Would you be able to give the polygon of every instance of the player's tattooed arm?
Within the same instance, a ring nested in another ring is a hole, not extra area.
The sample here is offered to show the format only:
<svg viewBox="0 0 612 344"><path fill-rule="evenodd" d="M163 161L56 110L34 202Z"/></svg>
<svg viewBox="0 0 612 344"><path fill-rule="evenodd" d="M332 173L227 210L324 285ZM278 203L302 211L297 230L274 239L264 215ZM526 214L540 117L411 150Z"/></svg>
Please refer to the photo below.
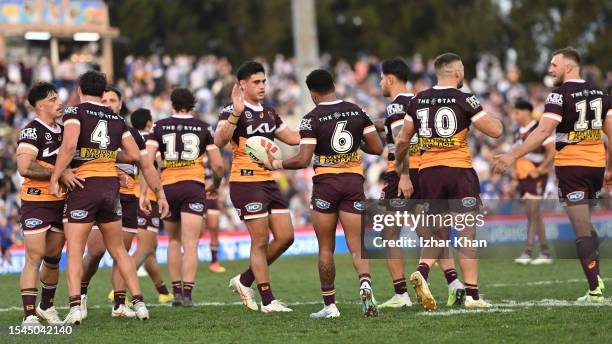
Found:
<svg viewBox="0 0 612 344"><path fill-rule="evenodd" d="M19 173L24 177L37 180L49 180L52 173L52 169L41 166L36 160L36 153L33 148L30 148L26 146L19 146L16 151L16 160Z"/></svg>
<svg viewBox="0 0 612 344"><path fill-rule="evenodd" d="M68 166L73 159L80 133L80 123L71 121L64 123L64 136L56 160L50 180L49 187L49 193L55 195L60 195L64 193L60 191L59 180L66 170Z"/></svg>
<svg viewBox="0 0 612 344"><path fill-rule="evenodd" d="M402 120L401 125L393 126L392 127L392 136L395 144L396 141L397 142L403 127L403 122ZM407 174L409 170L408 161L410 159L404 159L401 163L401 174Z"/></svg>

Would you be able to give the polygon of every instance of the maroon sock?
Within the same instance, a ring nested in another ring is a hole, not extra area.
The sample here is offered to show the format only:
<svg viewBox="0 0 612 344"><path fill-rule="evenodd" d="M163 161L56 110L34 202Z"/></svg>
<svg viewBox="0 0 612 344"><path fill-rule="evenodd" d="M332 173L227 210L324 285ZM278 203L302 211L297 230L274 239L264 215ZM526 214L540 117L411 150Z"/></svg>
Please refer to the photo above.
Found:
<svg viewBox="0 0 612 344"><path fill-rule="evenodd" d="M191 299L192 297L192 291L194 287L195 283L196 282L185 282L184 280L183 285L183 298L186 299Z"/></svg>
<svg viewBox="0 0 612 344"><path fill-rule="evenodd" d="M406 279L402 277L402 278L393 281L393 283L395 292L397 295L401 295L407 292L407 286Z"/></svg>
<svg viewBox="0 0 612 344"><path fill-rule="evenodd" d="M255 281L255 277L250 267L240 275L240 283L247 287L251 287L254 281Z"/></svg>
<svg viewBox="0 0 612 344"><path fill-rule="evenodd" d="M452 268L444 271L444 274L447 281L447 285L449 285L455 280L456 280L458 275L456 269Z"/></svg>
<svg viewBox="0 0 612 344"><path fill-rule="evenodd" d="M271 287L269 283L262 283L257 285L257 287L260 293L262 301L262 304L265 306L269 305L274 299L274 297L272 293Z"/></svg>
<svg viewBox="0 0 612 344"><path fill-rule="evenodd" d="M465 291L467 296L471 296L473 299L474 300L479 300L479 293L477 285L465 283Z"/></svg>
<svg viewBox="0 0 612 344"><path fill-rule="evenodd" d="M428 275L430 270L430 267L425 263L419 263L416 269L416 271L420 272L423 278L426 280L428 279Z"/></svg>
<svg viewBox="0 0 612 344"><path fill-rule="evenodd" d="M82 281L81 284L81 295L87 295L88 290L88 286L89 282L87 281Z"/></svg>
<svg viewBox="0 0 612 344"><path fill-rule="evenodd" d="M29 317L27 316L35 315L35 308L37 293L37 288L27 288L25 289L21 289L21 294L24 312L24 317Z"/></svg>
<svg viewBox="0 0 612 344"><path fill-rule="evenodd" d="M164 282L162 280L160 283L155 285L155 287L159 294L166 295L170 294Z"/></svg>
<svg viewBox="0 0 612 344"><path fill-rule="evenodd" d="M216 247L211 247L211 263L214 263L218 261L218 248Z"/></svg>
<svg viewBox="0 0 612 344"><path fill-rule="evenodd" d="M330 285L332 286L321 286L321 291L325 306L336 303L335 302L335 289L334 285Z"/></svg>
<svg viewBox="0 0 612 344"><path fill-rule="evenodd" d="M137 303L144 302L144 299L142 295L138 294L132 297L132 305L136 305Z"/></svg>
<svg viewBox="0 0 612 344"><path fill-rule="evenodd" d="M81 305L81 295L71 295L73 296L69 296L69 306L70 308Z"/></svg>
<svg viewBox="0 0 612 344"><path fill-rule="evenodd" d="M362 283L367 282L371 287L372 283L371 280L371 276L369 273L359 274L359 285L361 286Z"/></svg>
<svg viewBox="0 0 612 344"><path fill-rule="evenodd" d="M183 292L182 287L182 282L180 281L173 281L172 283L173 293L176 298L177 295L181 295L181 297Z"/></svg>
<svg viewBox="0 0 612 344"><path fill-rule="evenodd" d="M119 306L125 304L126 296L126 291L114 291L114 308L115 310L119 308Z"/></svg>
<svg viewBox="0 0 612 344"><path fill-rule="evenodd" d="M589 259L581 258L580 261L587 280L589 286L589 290L594 291L598 286L598 281L597 277L599 273L599 259Z"/></svg>
<svg viewBox="0 0 612 344"><path fill-rule="evenodd" d="M44 310L48 309L54 305L54 298L57 286L58 285L48 285L44 283L41 282L42 287L41 298L40 308Z"/></svg>

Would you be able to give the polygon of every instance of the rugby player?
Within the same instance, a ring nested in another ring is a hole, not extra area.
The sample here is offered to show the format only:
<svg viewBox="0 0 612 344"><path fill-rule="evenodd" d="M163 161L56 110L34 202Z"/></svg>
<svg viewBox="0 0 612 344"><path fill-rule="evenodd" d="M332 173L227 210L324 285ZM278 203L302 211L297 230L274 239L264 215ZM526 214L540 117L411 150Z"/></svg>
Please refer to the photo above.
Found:
<svg viewBox="0 0 612 344"><path fill-rule="evenodd" d="M237 78L240 84L234 86L232 92L232 105L225 107L220 115L214 143L221 148L231 141L233 157L230 178L230 198L240 217L245 223L251 239L250 266L246 271L230 280L229 287L235 292L239 294L244 305L249 309L257 311L258 307L251 286L255 280L261 297L261 312L290 312L290 308L275 299L270 284L268 267L290 247L294 239L294 231L287 202L282 196L271 172L259 167L245 152L245 141L252 136L263 136L272 140L276 138L290 145L299 145L299 133L288 128L274 109L262 104L265 96L266 75L263 66L259 63L251 61L241 65L237 71ZM274 238L269 242L269 231Z"/></svg>
<svg viewBox="0 0 612 344"><path fill-rule="evenodd" d="M205 214L206 193L217 189L223 177L223 164L219 149L213 142L212 129L208 124L194 117L192 111L195 106L195 98L187 88L175 88L170 95L174 112L172 116L158 121L154 125L147 139L147 149L150 156L156 156L157 151L161 152L162 164L161 180L171 206L169 217L164 219L164 227L169 235L168 254L168 267L172 281L174 298L173 306L193 307L192 293L195 283L198 264L197 248ZM205 188L203 159L207 155L213 170L214 180L212 184Z"/></svg>
<svg viewBox="0 0 612 344"><path fill-rule="evenodd" d="M408 92L407 85L409 74L409 67L401 57L382 61L381 67L382 71L380 84L383 96L393 99L387 107L384 124L386 133L386 142L388 150L388 165L384 180L385 184L381 196L381 200L389 200L389 205L393 204L390 200L404 198L398 188L399 176L395 170L395 141L401 131L408 106L414 95ZM395 308L408 307L412 305L407 290L407 285L404 273L404 263L400 248L388 249L387 258L387 267L391 276L395 293L393 297L379 306L379 308ZM458 305L462 304L464 296L464 286L458 278L454 263L448 247L439 258L438 263L446 278L449 291L448 306ZM418 184L418 173L421 151L418 141L418 135L414 134L410 142L409 153L409 176L414 189L410 198L419 202L420 196ZM394 227L389 227L384 229L382 233L386 239L398 239L400 232L400 228ZM414 205L413 211L422 212L422 205Z"/></svg>
<svg viewBox="0 0 612 344"><path fill-rule="evenodd" d="M604 182L608 185L612 180L611 164L612 160L612 149L608 149L607 164L606 153L602 137L602 129L610 141L612 137L612 113L609 96L603 91L580 78L581 57L578 51L570 46L553 52L548 72L554 79L555 88L547 98L543 114L538 125L519 147L508 153L496 157L495 172L501 172L520 158L542 145L545 140L555 132L557 154L554 161L560 199L565 208L573 228L576 238L575 242L577 253L588 283L588 292L577 301L588 302L604 302L604 283L600 276L599 248L599 240L590 218L590 205L598 197Z"/></svg>
<svg viewBox="0 0 612 344"><path fill-rule="evenodd" d="M518 264L528 264L537 265L553 263L546 238L546 234L540 206L548 178L548 171L553 161L556 152L554 143L556 138L551 134L535 151L529 153L515 162L514 176L518 183L518 189L520 196L526 203L526 213L528 222L527 239L526 247L520 256L514 260ZM515 146L520 146L524 141L537 127L539 123L532 117L533 107L528 101L520 100L514 104L513 119L519 126L515 131L514 136ZM534 240L537 234L540 245L540 253L535 259L532 257Z"/></svg>
<svg viewBox="0 0 612 344"><path fill-rule="evenodd" d="M16 153L18 171L25 178L20 191L21 204L20 225L24 235L25 261L20 280L21 293L24 311L23 325L40 325L40 318L51 324L59 324L63 322L54 306L54 298L59 276L59 264L64 243L62 216L65 197L52 195L48 189L52 171L62 139L63 127L55 121L61 116L61 102L55 87L48 83L37 83L28 91L28 101L34 109L36 116L20 133ZM69 188L82 187L83 179L74 175L72 169L66 169L61 176L63 186ZM41 261L44 265L40 277L42 291L40 304L36 307L37 283Z"/></svg>
<svg viewBox="0 0 612 344"><path fill-rule="evenodd" d="M226 272L225 267L221 266L218 258L219 242L219 213L220 215L218 193L216 190L207 194L206 203L206 219L204 223L209 232L210 240L211 262L209 268L210 271L216 273L222 273ZM206 184L209 185L213 182L213 175L206 158L204 163L205 167L205 176Z"/></svg>
<svg viewBox="0 0 612 344"><path fill-rule="evenodd" d="M89 233L96 222L100 229L107 249L118 265L122 276L126 281L132 295L132 301L137 318L143 320L150 316L143 299L135 267L122 242L120 205L119 200L119 182L115 168L116 160L140 162L142 153L138 148L123 119L100 102L106 86L106 77L101 72L89 71L80 76L78 90L81 103L64 111L64 136L49 184L49 193L57 195L62 195L58 182L61 175L69 165L76 170L76 175L84 179L83 188L75 188L67 195L63 221L68 252L67 274L70 310L64 322L68 324L80 324L83 320L81 309L80 285L83 269L83 254ZM159 198L165 202L165 196L155 171L144 170L145 176Z"/></svg>
<svg viewBox="0 0 612 344"><path fill-rule="evenodd" d="M501 137L503 130L501 121L486 113L475 96L460 91L464 77L464 67L459 56L451 53L446 53L437 57L434 62L437 79L437 85L420 93L412 99L407 110L402 130L396 142L396 170L400 175L399 189L406 196L410 196L414 190L409 177L409 159L405 159L412 136L417 131L419 138L419 144L425 151L421 156L418 179L421 197L429 201L429 212L436 214L448 213L455 214L475 213L480 205L480 188L478 178L472 166L472 159L467 142L467 134L471 124L486 135L495 138ZM470 308L491 307L489 303L480 298L477 283L478 261L475 257L475 247L459 247L460 263L465 283L465 307ZM428 287L427 280L430 268L445 248L424 248L420 261L415 272L411 274L410 280L416 292L418 300L426 310L432 310L438 307ZM434 227L426 229L433 238L447 240L451 230L439 224ZM458 236L472 240L476 237L474 226L459 231Z"/></svg>
<svg viewBox="0 0 612 344"><path fill-rule="evenodd" d="M372 289L368 260L361 258L361 215L365 208L364 180L360 154L358 151L361 147L366 153L378 155L382 154L383 145L374 125L365 112L358 105L336 98L332 75L327 71L319 69L310 73L305 80L316 107L303 118L300 125L300 134L301 138L299 151L295 156L282 160L274 160L270 154L264 164L269 170L284 169L301 169L309 166L314 154L315 157L311 209L312 221L319 245L319 273L324 306L322 310L310 315L314 318L330 318L339 317L340 313L335 303L335 269L333 253L335 249L336 231L338 218L343 227L347 244L352 257L354 266L359 278L359 290L364 316L378 316L378 311Z"/></svg>

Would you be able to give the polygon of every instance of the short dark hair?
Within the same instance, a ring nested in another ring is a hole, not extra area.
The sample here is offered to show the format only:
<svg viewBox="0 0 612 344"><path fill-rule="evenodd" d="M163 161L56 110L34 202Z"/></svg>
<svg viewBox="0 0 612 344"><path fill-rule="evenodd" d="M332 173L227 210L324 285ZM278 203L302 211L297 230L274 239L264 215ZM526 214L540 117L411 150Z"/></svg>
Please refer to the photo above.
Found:
<svg viewBox="0 0 612 344"><path fill-rule="evenodd" d="M520 110L526 110L530 112L534 111L533 110L533 105L528 101L524 99L520 99L516 101L514 105L514 108Z"/></svg>
<svg viewBox="0 0 612 344"><path fill-rule="evenodd" d="M119 89L113 86L107 86L104 91L105 92L112 92L116 94L120 101L122 98L122 94Z"/></svg>
<svg viewBox="0 0 612 344"><path fill-rule="evenodd" d="M239 67L236 75L238 80L247 80L254 74L260 73L265 73L265 70L262 64L254 61L249 61L239 66Z"/></svg>
<svg viewBox="0 0 612 344"><path fill-rule="evenodd" d="M91 96L100 97L102 96L106 88L107 84L107 80L105 74L96 71L90 70L81 75L78 82L79 87L83 95L87 95Z"/></svg>
<svg viewBox="0 0 612 344"><path fill-rule="evenodd" d="M561 54L562 55L566 58L571 60L575 62L579 67L581 64L581 56L579 52L574 48L570 46L571 47L566 47L555 51L552 55L553 56Z"/></svg>
<svg viewBox="0 0 612 344"><path fill-rule="evenodd" d="M35 108L37 102L46 98L51 93L56 93L57 95L57 90L53 84L46 82L39 82L32 86L29 91L27 98L29 103Z"/></svg>
<svg viewBox="0 0 612 344"><path fill-rule="evenodd" d="M453 62L457 61L461 61L461 59L459 55L452 53L444 53L435 58L434 62L434 66L436 71L437 72L441 71L445 66Z"/></svg>
<svg viewBox="0 0 612 344"><path fill-rule="evenodd" d="M306 78L306 82L307 86L310 91L314 91L322 94L326 94L334 91L335 88L332 75L326 70L320 69L316 69L309 74Z"/></svg>
<svg viewBox="0 0 612 344"><path fill-rule="evenodd" d="M191 111L195 106L195 98L193 94L189 89L185 88L175 88L172 92L170 97L172 105L175 111L180 111L184 110L187 111Z"/></svg>
<svg viewBox="0 0 612 344"><path fill-rule="evenodd" d="M152 117L151 112L149 109L143 108L139 108L132 113L130 117L130 120L133 127L138 130L142 130L145 129L147 122L152 121Z"/></svg>
<svg viewBox="0 0 612 344"><path fill-rule="evenodd" d="M408 81L410 71L408 65L404 59L400 57L397 57L389 60L384 60L381 65L382 69L382 73L385 75L392 75L404 82Z"/></svg>

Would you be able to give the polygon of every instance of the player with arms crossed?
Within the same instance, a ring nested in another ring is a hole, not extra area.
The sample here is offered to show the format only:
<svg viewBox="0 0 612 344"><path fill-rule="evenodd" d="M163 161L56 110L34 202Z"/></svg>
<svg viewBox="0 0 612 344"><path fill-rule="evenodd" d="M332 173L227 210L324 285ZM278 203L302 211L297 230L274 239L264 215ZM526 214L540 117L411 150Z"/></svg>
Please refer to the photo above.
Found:
<svg viewBox="0 0 612 344"><path fill-rule="evenodd" d="M389 205L395 204L391 200L404 198L398 188L400 178L395 169L395 141L401 132L406 111L414 95L408 92L407 86L409 71L409 67L401 57L389 60L383 61L380 85L384 96L393 99L386 109L385 126L388 154L388 167L384 178L385 184L380 198L389 201ZM407 290L407 286L404 271L404 262L400 248L388 248L387 267L391 276L395 292L393 297L379 306L379 308L397 308L412 306ZM443 272L447 281L449 291L448 306L460 305L463 301L464 293L464 287L458 277L449 247L438 260L438 264ZM414 189L411 199L419 201L420 195L418 184L418 174L421 152L418 141L418 135L414 134L410 142L409 151L409 176ZM382 233L385 239L398 239L400 232L400 228L394 227L386 227ZM422 206L414 205L413 211L419 212Z"/></svg>
<svg viewBox="0 0 612 344"><path fill-rule="evenodd" d="M473 213L478 209L480 201L480 190L478 178L472 166L472 159L467 143L468 127L472 124L483 133L494 138L501 137L503 130L501 121L486 113L475 96L460 91L464 77L464 67L459 56L451 53L445 53L435 59L434 64L438 81L436 86L420 93L411 101L406 113L403 129L396 142L396 170L400 175L399 189L406 196L410 196L414 190L408 174L409 162L405 157L413 134L418 133L420 145L425 151L421 157L418 176L420 192L423 199L432 200L429 211L436 214L446 213L457 214ZM490 307L490 304L480 298L477 283L478 262L475 256L475 248L462 246L459 250L459 260L465 283L465 307L470 308ZM427 279L431 267L445 248L424 248L417 268L410 278L419 301L426 310L433 310L438 307L427 285ZM426 228L434 238L444 240L449 239L450 229L438 224L433 228ZM459 232L459 236L474 240L476 232L472 226Z"/></svg>
<svg viewBox="0 0 612 344"><path fill-rule="evenodd" d="M195 283L198 264L197 248L202 228L205 211L206 192L218 189L223 176L223 164L219 149L214 144L211 127L205 122L194 117L191 113L195 106L195 97L187 88L176 88L170 94L174 113L171 117L156 121L147 140L147 148L150 156L155 156L159 149L161 153L162 161L161 181L170 203L170 216L164 219L164 227L169 234L168 265L172 281L174 297L173 306L193 307L192 293ZM205 186L203 162L206 155L212 166L215 181L206 191Z"/></svg>
<svg viewBox="0 0 612 344"><path fill-rule="evenodd" d="M290 247L294 239L294 232L287 202L283 198L271 172L260 167L245 153L245 143L248 138L254 136L263 136L271 140L276 138L290 145L298 145L300 135L286 126L274 109L262 104L265 96L266 75L263 67L260 63L249 61L240 66L237 72L239 85L235 85L232 91L232 104L224 109L220 116L214 143L221 148L231 141L233 157L230 178L230 198L240 217L245 223L251 239L250 266L246 271L230 280L230 288L239 294L244 305L251 310L259 310L251 286L255 280L261 297L261 312L288 312L292 310L274 298L270 284L268 267ZM269 242L269 231L272 231L273 240Z"/></svg>
<svg viewBox="0 0 612 344"><path fill-rule="evenodd" d="M602 127L608 139L612 143L612 111L610 107L610 98L606 93L580 78L581 55L574 49L570 47L553 52L548 72L554 79L556 88L549 95L546 101L543 115L537 127L525 140L522 145L511 152L496 157L495 171L501 173L518 159L542 145L545 140L556 131L556 141L555 172L557 177L560 199L566 210L576 236L576 245L577 253L587 280L589 291L577 301L590 302L604 301L604 283L600 276L599 255L599 240L590 218L590 203L598 197L604 181L608 184L612 181L612 149L608 149L607 166L606 170L606 154L601 132Z"/></svg>
<svg viewBox="0 0 612 344"><path fill-rule="evenodd" d="M21 204L20 224L24 235L25 255L25 263L21 275L20 283L24 312L23 325L40 325L40 318L51 324L62 324L53 301L59 277L59 263L64 242L62 216L65 196L56 196L48 192L49 182L58 151L61 144L63 127L55 121L61 114L61 102L54 86L48 83L37 83L28 92L28 100L37 115L20 133L16 154L18 171L25 179L20 192ZM62 184L69 188L82 187L82 180L74 175L71 169L66 169L61 177ZM41 302L36 308L37 290L36 286L41 262L43 266L40 278L42 287Z"/></svg>
<svg viewBox="0 0 612 344"><path fill-rule="evenodd" d="M518 189L520 196L526 203L526 211L528 223L528 236L526 246L522 254L514 260L518 264L529 264L536 265L553 263L547 242L545 229L540 206L548 178L548 171L556 153L554 142L556 138L552 134L534 151L517 160L515 164L514 176L518 181ZM532 117L533 107L528 101L520 100L515 103L513 111L513 118L519 126L514 132L515 147L520 146L524 141L537 127L539 123ZM537 234L540 244L540 253L538 257L532 258L534 238Z"/></svg>
<svg viewBox="0 0 612 344"><path fill-rule="evenodd" d="M378 155L382 154L383 145L370 118L360 107L352 103L337 99L332 75L327 71L319 69L312 72L305 79L316 107L302 119L300 126L300 151L293 157L283 160L274 160L270 154L265 164L267 169L300 169L308 167L314 154L315 160L311 206L312 222L316 233L319 246L319 272L324 308L318 312L310 314L314 318L328 318L339 317L340 313L335 304L335 270L334 255L337 223L339 219L343 227L347 244L353 260L354 267L359 277L359 292L365 316L377 316L378 312L373 293L368 261L361 258L361 215L365 208L364 179L359 150L360 146L366 153Z"/></svg>
<svg viewBox="0 0 612 344"><path fill-rule="evenodd" d="M69 164L76 169L76 176L84 178L83 187L74 189L67 195L64 216L64 229L68 251L67 273L70 310L65 320L66 324L80 324L82 320L80 288L83 271L83 255L88 236L94 223L98 225L109 253L117 263L122 276L125 280L133 297L132 301L137 319L149 319L149 314L143 300L135 267L122 242L119 196L119 181L115 167L115 161L138 161L148 158L138 148L122 118L100 103L106 86L106 77L99 72L89 71L80 76L78 84L81 103L74 107L66 108L64 116L64 136L50 181L49 192L58 195L63 194L59 188L58 180ZM159 199L166 203L164 194L155 171L145 172L145 176L156 192Z"/></svg>

